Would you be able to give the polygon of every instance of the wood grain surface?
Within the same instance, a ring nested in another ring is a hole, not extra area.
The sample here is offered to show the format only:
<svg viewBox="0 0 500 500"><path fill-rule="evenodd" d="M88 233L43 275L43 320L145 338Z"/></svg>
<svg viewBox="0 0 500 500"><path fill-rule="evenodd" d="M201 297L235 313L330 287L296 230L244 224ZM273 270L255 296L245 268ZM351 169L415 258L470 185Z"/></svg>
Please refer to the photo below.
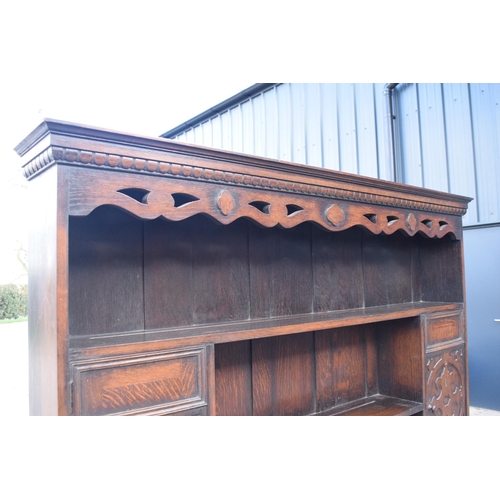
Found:
<svg viewBox="0 0 500 500"><path fill-rule="evenodd" d="M23 159L23 172L30 181L32 218L30 252L30 393L32 414L131 415L355 415L468 414L467 343L464 315L462 220L469 198L318 168L45 119L16 149ZM442 382L452 389L442 392Z"/></svg>

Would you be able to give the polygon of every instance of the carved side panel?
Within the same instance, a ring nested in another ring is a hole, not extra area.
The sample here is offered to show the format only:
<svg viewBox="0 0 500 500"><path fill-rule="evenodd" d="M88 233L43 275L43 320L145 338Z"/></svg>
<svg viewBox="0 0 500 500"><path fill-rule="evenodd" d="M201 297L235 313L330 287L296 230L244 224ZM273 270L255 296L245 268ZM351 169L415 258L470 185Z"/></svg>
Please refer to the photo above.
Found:
<svg viewBox="0 0 500 500"><path fill-rule="evenodd" d="M465 401L465 361L464 357L465 349L463 344L448 350L430 353L426 357L426 379L424 413L425 415L446 416L461 416L466 414Z"/></svg>
<svg viewBox="0 0 500 500"><path fill-rule="evenodd" d="M160 415L185 413L190 414L206 414L207 404L207 349L203 346L183 349L168 350L146 353L93 359L72 363L74 414L91 416L110 415Z"/></svg>

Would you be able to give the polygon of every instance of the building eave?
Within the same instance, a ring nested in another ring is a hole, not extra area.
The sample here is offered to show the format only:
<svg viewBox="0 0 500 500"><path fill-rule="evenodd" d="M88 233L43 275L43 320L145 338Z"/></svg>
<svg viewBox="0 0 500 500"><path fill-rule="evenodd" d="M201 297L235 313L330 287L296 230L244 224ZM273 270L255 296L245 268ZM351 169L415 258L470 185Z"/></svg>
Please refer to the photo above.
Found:
<svg viewBox="0 0 500 500"><path fill-rule="evenodd" d="M171 139L197 125L226 110L234 105L240 104L243 101L265 91L275 85L277 83L258 83L253 85L224 101L218 104L181 124L162 134L160 137Z"/></svg>

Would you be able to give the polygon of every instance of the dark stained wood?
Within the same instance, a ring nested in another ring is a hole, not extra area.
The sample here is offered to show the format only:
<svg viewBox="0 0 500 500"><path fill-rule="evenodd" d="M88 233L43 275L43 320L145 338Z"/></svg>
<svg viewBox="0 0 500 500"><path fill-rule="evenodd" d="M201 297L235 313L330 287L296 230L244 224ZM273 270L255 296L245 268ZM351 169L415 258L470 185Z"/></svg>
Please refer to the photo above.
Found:
<svg viewBox="0 0 500 500"><path fill-rule="evenodd" d="M460 343L453 347L445 350L427 354L425 362L425 382L424 415L431 416L461 416L468 415L468 410L466 405L465 394L466 390L465 381L467 374L465 370L465 348L464 343Z"/></svg>
<svg viewBox="0 0 500 500"><path fill-rule="evenodd" d="M69 325L70 335L83 335L140 330L144 330L143 259L143 223L114 208L108 207L101 207L87 217L71 217L69 228Z"/></svg>
<svg viewBox="0 0 500 500"><path fill-rule="evenodd" d="M443 238L440 242L442 244L436 245L436 241L423 239L420 244L419 259L419 268L420 300L426 301L433 300L433 297L440 297L440 300L451 302L463 302L464 298L462 274L462 251L461 242L447 238Z"/></svg>
<svg viewBox="0 0 500 500"><path fill-rule="evenodd" d="M363 258L365 289L365 306L367 307L408 302L412 302L411 241L399 234L394 234L390 236L377 236L365 235L363 243Z"/></svg>
<svg viewBox="0 0 500 500"><path fill-rule="evenodd" d="M193 237L193 291L194 313L193 324L203 324L246 319L250 318L249 291L248 246L248 221L239 220L228 226L222 226L217 224L205 217L197 217L192 219L193 223L190 227Z"/></svg>
<svg viewBox="0 0 500 500"><path fill-rule="evenodd" d="M380 323L377 325L378 341L379 389L381 394L414 401L422 401L423 346L419 318Z"/></svg>
<svg viewBox="0 0 500 500"><path fill-rule="evenodd" d="M145 312L145 329L152 329L186 325L191 325L193 320L192 234L190 222L173 223L165 220L158 219L153 221L144 222L144 290Z"/></svg>
<svg viewBox="0 0 500 500"><path fill-rule="evenodd" d="M250 262L251 318L263 318L293 315L312 312L313 284L311 254L311 225L302 225L289 230L279 229L267 230L250 224Z"/></svg>
<svg viewBox="0 0 500 500"><path fill-rule="evenodd" d="M67 359L67 225L64 221L64 208L65 185L62 171L57 168L35 178L30 183L30 199L29 284L28 291L29 297L28 320L29 340L29 406L31 415L68 415L69 394L65 371Z"/></svg>
<svg viewBox="0 0 500 500"><path fill-rule="evenodd" d="M215 367L215 353L214 344L210 343L205 344L206 370L202 375L206 377L207 391L207 415L214 416L216 415L216 400Z"/></svg>
<svg viewBox="0 0 500 500"><path fill-rule="evenodd" d="M219 343L292 334L303 332L346 327L419 316L426 312L460 311L460 305L445 303L424 303L418 302L368 308L321 313L288 316L277 318L260 319L216 324L212 325L200 325L189 327L179 327L154 331L127 333L105 336L71 337L69 346L74 349L85 349L93 346L97 349L107 346L148 341L161 343L166 341L171 345L194 345L201 342ZM135 343L135 349L140 346Z"/></svg>
<svg viewBox="0 0 500 500"><path fill-rule="evenodd" d="M32 414L133 415L285 415L338 414L347 415L468 414L465 314L461 216L466 212L468 198L328 170L47 120L15 149L23 158L23 171L32 186L30 266L30 400ZM439 388L444 380L453 390L446 392Z"/></svg>
<svg viewBox="0 0 500 500"><path fill-rule="evenodd" d="M431 348L434 350L441 348L448 344L454 343L455 344L463 338L463 328L464 324L463 311L458 312L448 313L441 312L436 314L427 314L423 317L424 325L424 336L425 344L427 351Z"/></svg>
<svg viewBox="0 0 500 500"><path fill-rule="evenodd" d="M322 413L321 416L401 416L415 415L423 410L423 404L411 401L380 395L376 395L371 397L362 399L354 402L337 407L330 411Z"/></svg>
<svg viewBox="0 0 500 500"><path fill-rule="evenodd" d="M312 234L312 247L314 280L314 312L321 312L360 308L364 306L363 266L362 249L362 232L358 229L352 229L341 234L329 233L313 227Z"/></svg>
<svg viewBox="0 0 500 500"><path fill-rule="evenodd" d="M314 342L312 332L296 335L254 340L252 344L252 367L253 415L307 415L315 412Z"/></svg>
<svg viewBox="0 0 500 500"><path fill-rule="evenodd" d="M236 416L234 415L247 416L252 415L252 370L251 341L242 341L219 344L215 346L215 383L216 405L216 414L222 416Z"/></svg>
<svg viewBox="0 0 500 500"><path fill-rule="evenodd" d="M417 302L422 301L421 286L420 282L421 278L420 271L420 245L421 237L417 236L416 238L412 238L411 247L411 293L413 302Z"/></svg>
<svg viewBox="0 0 500 500"><path fill-rule="evenodd" d="M379 390L379 383L378 379L379 375L378 362L378 340L376 330L377 324L370 324L363 327L365 338L366 360L366 395L370 396L378 394Z"/></svg>
<svg viewBox="0 0 500 500"><path fill-rule="evenodd" d="M351 200L348 204L335 198L352 199L350 192L327 189L318 186L279 181L274 179L237 174L177 164L151 162L127 157L115 160L131 167L138 163L143 165L143 172L150 166L166 175L159 178L133 175L123 171L119 177L108 172L84 171L77 169L73 171L70 195L70 215L86 216L98 206L107 205L118 207L142 219L151 220L161 216L172 221L181 221L198 214L203 214L224 225L230 224L239 218L245 217L266 228L276 227L291 228L307 222L313 222L327 231L338 232L357 226L373 234L392 234L398 231L411 235L422 234L431 238L441 238L447 234L460 236L460 220L452 215L436 215L393 207L371 206ZM223 183L223 185L193 183L188 177L206 177ZM311 190L324 193L321 197L305 197L296 191L307 192ZM106 186L107 190L93 188L98 178ZM446 219L445 231L438 223ZM395 205L400 200L393 199ZM433 224L423 224L424 220Z"/></svg>
<svg viewBox="0 0 500 500"><path fill-rule="evenodd" d="M165 414L207 405L206 355L205 347L195 349L173 350L150 353L143 356L128 356L108 358L102 358L97 361L77 362L72 364L74 375L74 411L76 415L85 415L96 416L100 415Z"/></svg>
<svg viewBox="0 0 500 500"><path fill-rule="evenodd" d="M366 396L367 365L366 360L366 339L362 327L353 327L349 328L342 328L315 333L316 365L317 411L319 412L331 407L349 402Z"/></svg>
<svg viewBox="0 0 500 500"><path fill-rule="evenodd" d="M93 170L97 167L104 172L133 173L151 177L171 177L214 181L261 187L287 193L302 193L341 200L339 205L355 200L369 205L411 208L418 216L420 209L427 213L452 214L460 228L460 216L465 213L470 198L423 189L418 187L352 175L344 172L313 167L187 144L159 138L145 137L53 120L46 119L15 148L23 160L23 172L27 178L33 177L53 162ZM442 235L447 229L444 224L437 228ZM411 217L408 225L414 227Z"/></svg>
<svg viewBox="0 0 500 500"><path fill-rule="evenodd" d="M189 416L206 416L210 414L207 411L207 407L205 406L201 406L196 408L186 410L178 411L173 411L166 413L158 413L159 416L182 416L180 417Z"/></svg>

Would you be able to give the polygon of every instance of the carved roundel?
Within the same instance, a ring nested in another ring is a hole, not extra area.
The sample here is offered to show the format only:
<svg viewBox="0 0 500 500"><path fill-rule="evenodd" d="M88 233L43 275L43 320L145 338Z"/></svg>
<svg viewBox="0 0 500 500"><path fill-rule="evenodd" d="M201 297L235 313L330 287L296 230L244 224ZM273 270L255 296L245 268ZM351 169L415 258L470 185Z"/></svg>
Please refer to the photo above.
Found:
<svg viewBox="0 0 500 500"><path fill-rule="evenodd" d="M345 211L335 203L328 208L326 212L326 216L328 220L332 225L337 226L341 225L345 221L346 217Z"/></svg>
<svg viewBox="0 0 500 500"><path fill-rule="evenodd" d="M235 201L232 195L227 191L225 190L221 192L218 198L217 203L218 206L223 215L227 216L231 213L235 206Z"/></svg>

